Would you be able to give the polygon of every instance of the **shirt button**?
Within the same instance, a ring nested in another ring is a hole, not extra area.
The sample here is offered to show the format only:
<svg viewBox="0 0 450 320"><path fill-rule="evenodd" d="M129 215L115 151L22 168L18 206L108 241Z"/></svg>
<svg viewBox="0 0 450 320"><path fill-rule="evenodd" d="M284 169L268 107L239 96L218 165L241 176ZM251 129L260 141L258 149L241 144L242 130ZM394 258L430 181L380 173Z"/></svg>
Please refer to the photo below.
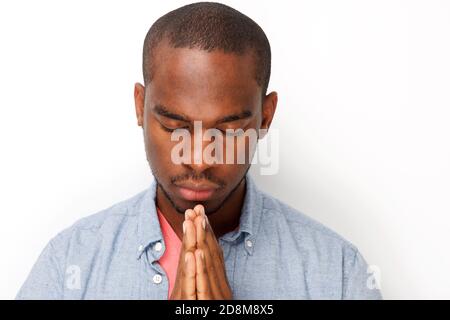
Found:
<svg viewBox="0 0 450 320"><path fill-rule="evenodd" d="M161 283L162 280L162 276L159 274L155 274L153 277L153 281L156 285L157 284Z"/></svg>
<svg viewBox="0 0 450 320"><path fill-rule="evenodd" d="M159 250L160 252L162 248L162 244L161 242L157 242L154 246L154 250L159 252Z"/></svg>
<svg viewBox="0 0 450 320"><path fill-rule="evenodd" d="M145 246L141 245L138 247L138 251L143 251L144 247Z"/></svg>
<svg viewBox="0 0 450 320"><path fill-rule="evenodd" d="M246 244L248 247L252 247L253 244L251 240L247 240L246 243Z"/></svg>

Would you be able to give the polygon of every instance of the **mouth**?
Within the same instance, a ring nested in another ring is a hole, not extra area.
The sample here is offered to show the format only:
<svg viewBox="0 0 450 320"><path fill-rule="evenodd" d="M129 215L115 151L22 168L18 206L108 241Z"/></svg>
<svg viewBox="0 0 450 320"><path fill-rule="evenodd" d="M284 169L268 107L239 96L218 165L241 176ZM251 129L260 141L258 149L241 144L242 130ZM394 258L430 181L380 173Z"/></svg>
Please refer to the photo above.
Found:
<svg viewBox="0 0 450 320"><path fill-rule="evenodd" d="M214 194L219 188L219 186L213 183L207 182L196 183L187 181L186 182L176 183L175 185L179 194L184 200L191 201L205 201L211 198Z"/></svg>

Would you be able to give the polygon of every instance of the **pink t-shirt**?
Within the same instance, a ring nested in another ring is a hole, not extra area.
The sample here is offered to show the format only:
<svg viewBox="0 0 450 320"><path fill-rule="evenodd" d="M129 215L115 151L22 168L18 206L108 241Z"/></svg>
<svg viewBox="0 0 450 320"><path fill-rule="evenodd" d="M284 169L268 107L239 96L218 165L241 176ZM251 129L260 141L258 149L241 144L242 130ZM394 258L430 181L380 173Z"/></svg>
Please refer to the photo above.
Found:
<svg viewBox="0 0 450 320"><path fill-rule="evenodd" d="M171 226L166 219L159 209L157 207L158 216L166 249L164 253L159 260L160 265L165 271L168 278L169 286L168 299L172 292L176 277L177 270L179 258L182 242L178 237Z"/></svg>

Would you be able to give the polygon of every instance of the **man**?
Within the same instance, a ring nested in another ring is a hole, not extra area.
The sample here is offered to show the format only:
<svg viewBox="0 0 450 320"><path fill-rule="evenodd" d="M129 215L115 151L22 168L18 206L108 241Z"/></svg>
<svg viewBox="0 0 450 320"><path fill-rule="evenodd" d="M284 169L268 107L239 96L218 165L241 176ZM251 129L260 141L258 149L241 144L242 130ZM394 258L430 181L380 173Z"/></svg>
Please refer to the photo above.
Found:
<svg viewBox="0 0 450 320"><path fill-rule="evenodd" d="M254 151L249 136L236 133L255 131L260 139L269 128L277 105L277 92L267 93L271 62L270 45L262 29L250 18L223 4L202 2L181 7L164 15L151 26L144 43L143 58L144 85L137 83L134 90L137 124L142 127L147 157L155 180L148 189L101 212L81 220L52 239L42 253L16 298L23 299L332 299L380 299L380 291L371 283L367 265L357 248L324 226L258 190L248 173ZM245 162L206 161L204 152L209 143L200 136L208 129L214 130L213 139L218 145L213 156L229 152L233 156L244 156ZM173 135L182 131L188 142L200 139L200 145L186 143L188 147L174 152L179 146Z"/></svg>

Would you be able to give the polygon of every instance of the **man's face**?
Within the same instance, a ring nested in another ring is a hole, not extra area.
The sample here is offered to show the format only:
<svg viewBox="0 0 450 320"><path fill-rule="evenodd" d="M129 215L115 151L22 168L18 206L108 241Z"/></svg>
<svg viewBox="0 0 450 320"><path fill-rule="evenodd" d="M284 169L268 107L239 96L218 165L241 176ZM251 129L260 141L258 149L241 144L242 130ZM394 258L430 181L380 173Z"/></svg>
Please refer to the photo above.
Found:
<svg viewBox="0 0 450 320"><path fill-rule="evenodd" d="M154 69L152 81L144 88L137 84L135 89L136 109L139 124L143 126L146 154L153 174L165 195L177 211L181 213L199 203L204 205L208 213L216 212L242 181L250 166L250 160L254 150L249 150L248 139L244 137L230 137L226 135L226 129L252 129L258 131L263 123L270 124L275 107L264 114L261 89L254 77L255 73L253 55L249 52L244 55L228 54L218 51L209 52L197 49L181 48L173 48L162 42L154 52ZM235 160L240 152L245 154L246 163L229 163L209 164L204 161L197 163L194 159L195 154L199 155L212 141L202 141L200 148L195 149L194 121L201 121L202 134L208 129L219 129L223 136L218 138L223 144L223 153L233 151ZM180 164L173 163L172 150L180 142L171 140L172 130L187 129L191 135L192 157ZM245 139L247 144L238 143L239 139ZM227 139L234 139L234 146L229 143Z"/></svg>

